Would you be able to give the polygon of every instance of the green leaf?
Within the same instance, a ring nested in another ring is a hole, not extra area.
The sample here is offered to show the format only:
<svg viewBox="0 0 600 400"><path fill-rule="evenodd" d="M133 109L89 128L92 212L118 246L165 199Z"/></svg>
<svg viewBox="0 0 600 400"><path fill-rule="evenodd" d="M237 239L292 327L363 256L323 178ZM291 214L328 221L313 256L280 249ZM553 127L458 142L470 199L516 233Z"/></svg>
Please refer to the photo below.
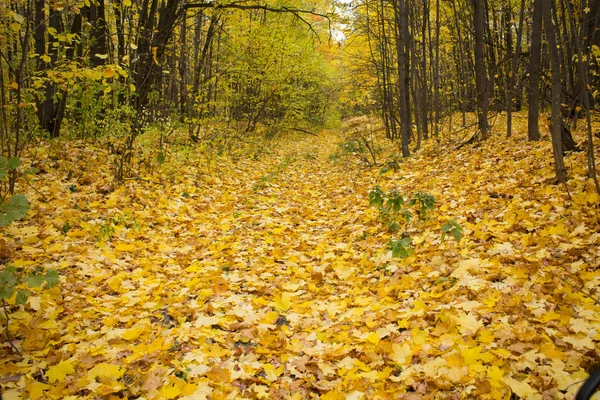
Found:
<svg viewBox="0 0 600 400"><path fill-rule="evenodd" d="M402 217L405 219L406 223L406 224L410 224L412 217L412 212L408 209L404 208L401 212Z"/></svg>
<svg viewBox="0 0 600 400"><path fill-rule="evenodd" d="M20 289L17 292L16 300L16 304L18 304L23 305L21 304L26 304L28 297L29 299L30 293L28 290Z"/></svg>
<svg viewBox="0 0 600 400"><path fill-rule="evenodd" d="M399 258L404 259L414 254L414 251L412 247L412 238L409 236L396 241L391 240L388 244L387 248L392 251L392 258Z"/></svg>
<svg viewBox="0 0 600 400"><path fill-rule="evenodd" d="M463 228L459 223L454 220L450 220L445 224L443 225L441 230L442 234L442 238L441 239L443 243L446 235L449 234L459 243L462 238L463 234Z"/></svg>
<svg viewBox="0 0 600 400"><path fill-rule="evenodd" d="M0 273L0 286L9 287L11 287L15 285L17 281L15 275L15 271L13 267L9 267Z"/></svg>
<svg viewBox="0 0 600 400"><path fill-rule="evenodd" d="M0 205L0 227L4 227L9 225L12 221L17 220L23 218L30 208L29 204L26 197L22 194L16 194L10 198L8 202Z"/></svg>
<svg viewBox="0 0 600 400"><path fill-rule="evenodd" d="M2 156L0 156L0 169L6 169L8 164L8 159L6 157Z"/></svg>
<svg viewBox="0 0 600 400"><path fill-rule="evenodd" d="M47 288L52 288L58 284L60 280L58 272L55 270L48 270L46 273L44 278L47 284Z"/></svg>
<svg viewBox="0 0 600 400"><path fill-rule="evenodd" d="M400 195L395 189L390 195L386 203L386 207L395 213L398 213L403 205L405 205L405 200L402 195Z"/></svg>
<svg viewBox="0 0 600 400"><path fill-rule="evenodd" d="M24 278L24 282L31 288L36 288L41 286L45 281L45 280L44 276L40 275L30 275Z"/></svg>
<svg viewBox="0 0 600 400"><path fill-rule="evenodd" d="M7 167L10 171L19 167L21 163L21 160L17 157L12 157L8 160Z"/></svg>
<svg viewBox="0 0 600 400"><path fill-rule="evenodd" d="M12 298L12 297L14 294L14 289L12 286L6 287L0 286L0 299L4 299L6 300Z"/></svg>
<svg viewBox="0 0 600 400"><path fill-rule="evenodd" d="M453 230L451 234L458 243L460 243L461 240L463 235L462 234L462 228L461 230L455 229L457 230Z"/></svg>
<svg viewBox="0 0 600 400"><path fill-rule="evenodd" d="M382 206L384 202L384 198L386 197L385 193L377 186L369 193L369 204L373 206L377 206L380 207Z"/></svg>

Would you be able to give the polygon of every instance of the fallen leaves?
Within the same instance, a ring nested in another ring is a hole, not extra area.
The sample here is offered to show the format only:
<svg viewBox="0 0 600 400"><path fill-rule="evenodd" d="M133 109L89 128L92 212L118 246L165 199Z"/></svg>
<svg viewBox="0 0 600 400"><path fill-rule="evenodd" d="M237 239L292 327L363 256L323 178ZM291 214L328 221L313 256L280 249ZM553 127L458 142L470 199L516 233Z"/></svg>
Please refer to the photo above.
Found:
<svg viewBox="0 0 600 400"><path fill-rule="evenodd" d="M163 399L292 398L358 399L365 398L454 398L460 395L481 398L571 398L586 369L599 360L600 318L593 300L582 292L595 293L600 282L595 262L599 257L598 200L585 179L576 176L569 182L572 199L561 189L542 182L553 173L545 161L550 145L492 138L477 149L465 148L432 161L429 147L404 162L398 174L351 170L327 157L336 147L336 137L323 134L317 141L285 142L257 162L241 156L236 163L226 158L210 174L190 161L161 187L133 181L113 191L103 191L102 164L90 157L98 181L70 192L67 183L39 188L53 203L34 200L30 218L16 224L3 239L15 266L41 265L60 271L62 285L29 298L28 305L11 307L11 333L25 351L26 361L19 362L6 344L1 348L0 383L5 398L66 398L139 397ZM368 191L376 185L404 193L433 193L439 205L426 220L416 219L410 228L415 254L403 261L396 260L385 247L390 238L368 203ZM460 243L440 239L441 228L452 217L465 228ZM465 167L459 171L451 168L457 161Z"/></svg>

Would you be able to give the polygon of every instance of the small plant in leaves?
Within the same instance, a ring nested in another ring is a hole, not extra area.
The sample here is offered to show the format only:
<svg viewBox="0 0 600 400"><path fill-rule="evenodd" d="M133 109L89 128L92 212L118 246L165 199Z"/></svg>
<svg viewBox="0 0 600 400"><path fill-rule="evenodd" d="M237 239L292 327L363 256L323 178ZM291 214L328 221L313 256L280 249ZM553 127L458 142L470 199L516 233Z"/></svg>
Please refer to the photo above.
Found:
<svg viewBox="0 0 600 400"><path fill-rule="evenodd" d="M38 267L33 271L28 272L23 269L9 266L0 272L0 297L6 322L5 329L7 340L16 352L21 355L19 350L12 341L8 327L10 321L6 302L15 296L14 304L19 305L25 305L31 294L32 290L37 290L45 288L51 288L55 286L59 283L59 276L57 271L53 270L49 270L44 273L42 268Z"/></svg>
<svg viewBox="0 0 600 400"><path fill-rule="evenodd" d="M403 219L405 224L410 224L414 213L409 208L418 204L421 208L426 210L418 212L422 217L427 214L427 210L433 209L435 202L435 198L431 195L418 192L409 203L396 189L392 190L389 194L384 192L380 187L376 186L369 194L369 204L378 207L380 220L387 226L390 232L397 232L400 228L399 216Z"/></svg>
<svg viewBox="0 0 600 400"><path fill-rule="evenodd" d="M419 190L413 197L409 203L410 206L418 206L418 210L419 214L422 219L428 219L428 213L434 209L436 202L435 197L431 194L425 193Z"/></svg>
<svg viewBox="0 0 600 400"><path fill-rule="evenodd" d="M22 194L17 193L8 198L10 192L8 190L1 194L2 196L0 203L0 227L5 227L15 220L19 220L23 218L30 208L27 198ZM21 165L21 160L16 157L12 157L9 159L0 155L0 181L2 181L9 176L10 172L15 170Z"/></svg>
<svg viewBox="0 0 600 400"><path fill-rule="evenodd" d="M399 258L404 259L408 257L413 255L414 251L412 245L412 238L407 235L403 235L402 239L396 240L390 240L387 246L387 249L392 251L392 258Z"/></svg>
<svg viewBox="0 0 600 400"><path fill-rule="evenodd" d="M28 273L22 269L9 266L0 273L0 299L5 300L11 299L16 292L15 304L25 304L31 293L30 289L40 288L46 283L45 287L50 288L54 287L59 281L59 277L57 271L53 270L49 270L44 273L40 268Z"/></svg>
<svg viewBox="0 0 600 400"><path fill-rule="evenodd" d="M459 223L454 220L450 220L443 225L441 230L442 234L442 243L447 235L451 235L459 244L462 238L463 234L463 228Z"/></svg>

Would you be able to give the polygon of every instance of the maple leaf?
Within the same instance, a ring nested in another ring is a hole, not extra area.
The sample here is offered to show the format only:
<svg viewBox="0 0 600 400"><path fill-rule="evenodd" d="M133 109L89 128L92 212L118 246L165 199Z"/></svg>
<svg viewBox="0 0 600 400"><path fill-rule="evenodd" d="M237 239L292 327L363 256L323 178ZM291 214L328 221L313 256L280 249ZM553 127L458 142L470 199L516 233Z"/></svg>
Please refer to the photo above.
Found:
<svg viewBox="0 0 600 400"><path fill-rule="evenodd" d="M50 383L60 382L64 382L67 375L74 373L74 369L72 365L72 360L65 360L58 363L57 365L49 367L46 373L47 378Z"/></svg>
<svg viewBox="0 0 600 400"><path fill-rule="evenodd" d="M504 379L505 382L510 388L513 392L515 394L521 398L535 400L541 400L543 397L535 390L525 381L519 381L507 375Z"/></svg>
<svg viewBox="0 0 600 400"><path fill-rule="evenodd" d="M181 394L181 390L175 385L174 384L171 384L163 386L160 392L163 397L167 399L173 399L177 397Z"/></svg>
<svg viewBox="0 0 600 400"><path fill-rule="evenodd" d="M121 336L124 340L131 341L136 339L145 331L146 327L144 326L140 326L138 325L126 330Z"/></svg>
<svg viewBox="0 0 600 400"><path fill-rule="evenodd" d="M164 381L165 370L161 368L156 368L147 376L141 388L141 390L146 392L151 391L160 387L163 385Z"/></svg>
<svg viewBox="0 0 600 400"><path fill-rule="evenodd" d="M292 302L290 293L284 292L274 298L273 302L273 306L277 309L283 312L286 312L291 308Z"/></svg>
<svg viewBox="0 0 600 400"><path fill-rule="evenodd" d="M93 368L88 371L87 376L88 380L92 381L98 377L118 380L122 377L125 371L120 366L112 364L104 363L98 363Z"/></svg>

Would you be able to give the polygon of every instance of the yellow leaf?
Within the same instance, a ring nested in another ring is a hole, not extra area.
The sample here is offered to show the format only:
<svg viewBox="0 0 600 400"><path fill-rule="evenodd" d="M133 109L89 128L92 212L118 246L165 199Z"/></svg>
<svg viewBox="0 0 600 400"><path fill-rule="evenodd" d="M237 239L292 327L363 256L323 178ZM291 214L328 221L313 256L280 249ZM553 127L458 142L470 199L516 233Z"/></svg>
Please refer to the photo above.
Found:
<svg viewBox="0 0 600 400"><path fill-rule="evenodd" d="M527 383L528 382L523 381L521 382L517 380L510 377L505 377L504 382L509 386L513 393L517 395L519 398L526 399L542 399L542 396Z"/></svg>
<svg viewBox="0 0 600 400"><path fill-rule="evenodd" d="M282 366L275 368L273 365L269 364L264 364L263 367L266 379L271 382L273 382L277 380L280 375L284 372L284 367Z"/></svg>
<svg viewBox="0 0 600 400"><path fill-rule="evenodd" d="M124 0L123 3L124 6L126 7L130 7L132 5L131 0Z"/></svg>
<svg viewBox="0 0 600 400"><path fill-rule="evenodd" d="M4 391L2 394L2 400L22 400L23 396L22 395L18 389L14 389L12 390Z"/></svg>
<svg viewBox="0 0 600 400"><path fill-rule="evenodd" d="M106 66L106 67L104 71L104 77L107 78L111 78L114 76L115 72L111 66Z"/></svg>
<svg viewBox="0 0 600 400"><path fill-rule="evenodd" d="M170 346L166 345L165 347L165 341L164 337L157 337L148 347L148 353L151 354L158 350L161 350Z"/></svg>
<svg viewBox="0 0 600 400"><path fill-rule="evenodd" d="M284 292L275 298L273 302L273 306L281 311L285 312L289 310L291 306L292 303L290 294L286 292Z"/></svg>
<svg viewBox="0 0 600 400"><path fill-rule="evenodd" d="M111 277L108 281L108 285L113 291L118 292L121 287L122 281L123 280L119 277Z"/></svg>
<svg viewBox="0 0 600 400"><path fill-rule="evenodd" d="M397 365L402 366L409 365L412 360L413 353L409 343L405 342L402 344L394 343L392 347L392 359Z"/></svg>
<svg viewBox="0 0 600 400"><path fill-rule="evenodd" d="M144 332L145 328L144 326L134 326L123 333L121 337L125 340L131 341L136 339Z"/></svg>
<svg viewBox="0 0 600 400"><path fill-rule="evenodd" d="M120 243L115 246L115 250L125 252L131 252L135 250L136 248L135 244L121 243Z"/></svg>
<svg viewBox="0 0 600 400"><path fill-rule="evenodd" d="M93 368L88 371L87 376L89 381L93 381L96 377L114 379L118 379L122 377L125 371L120 366L106 363L98 363Z"/></svg>
<svg viewBox="0 0 600 400"><path fill-rule="evenodd" d="M380 339L378 335L374 332L372 332L366 337L367 341L375 345L376 345L379 343Z"/></svg>
<svg viewBox="0 0 600 400"><path fill-rule="evenodd" d="M26 390L27 390L29 394L29 398L32 400L36 400L42 398L44 398L44 391L50 389L50 385L35 381L30 383L26 384Z"/></svg>
<svg viewBox="0 0 600 400"><path fill-rule="evenodd" d="M209 326L217 324L220 322L220 318L215 316L211 317L200 315L197 319L194 326L197 327Z"/></svg>
<svg viewBox="0 0 600 400"><path fill-rule="evenodd" d="M592 350L596 347L595 346L591 338L586 336L587 337L577 337L569 336L567 337L563 337L563 341L571 344L577 349L582 351L585 350Z"/></svg>
<svg viewBox="0 0 600 400"><path fill-rule="evenodd" d="M161 389L161 395L167 399L171 399L175 398L181 394L181 390L179 388L172 384L164 386Z"/></svg>
<svg viewBox="0 0 600 400"><path fill-rule="evenodd" d="M10 24L11 29L15 32L17 32L21 29L21 25L19 23L15 22L14 22Z"/></svg>
<svg viewBox="0 0 600 400"><path fill-rule="evenodd" d="M503 373L502 369L497 366L491 366L487 368L487 375L493 387L494 386L499 387L503 386L502 381L503 383L503 377L504 373Z"/></svg>
<svg viewBox="0 0 600 400"><path fill-rule="evenodd" d="M31 296L33 297L29 297L28 302L29 300L29 304L33 310L38 311L41 309L41 298L37 296Z"/></svg>
<svg viewBox="0 0 600 400"><path fill-rule="evenodd" d="M267 313L264 317L260 322L265 324L269 324L269 325L273 324L277 321L280 316L277 312L273 311Z"/></svg>
<svg viewBox="0 0 600 400"><path fill-rule="evenodd" d="M46 373L46 377L48 378L48 382L52 383L59 382L64 382L67 375L74 373L74 369L72 365L72 360L65 360L60 362L56 365L50 367Z"/></svg>

